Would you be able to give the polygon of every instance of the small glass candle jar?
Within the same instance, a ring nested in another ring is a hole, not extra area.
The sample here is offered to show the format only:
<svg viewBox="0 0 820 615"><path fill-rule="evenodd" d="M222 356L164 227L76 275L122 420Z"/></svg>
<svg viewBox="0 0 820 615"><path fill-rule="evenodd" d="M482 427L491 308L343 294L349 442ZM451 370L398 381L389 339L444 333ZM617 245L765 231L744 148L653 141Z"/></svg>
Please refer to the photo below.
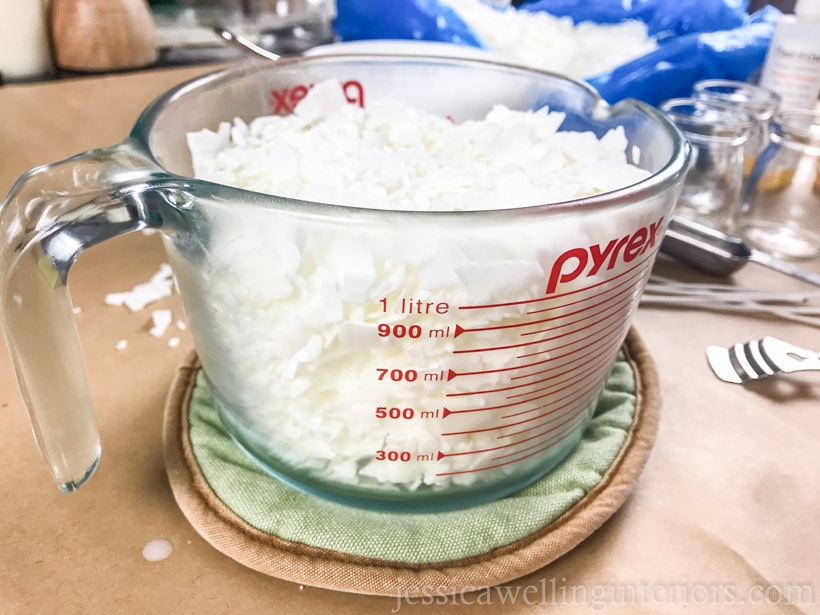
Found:
<svg viewBox="0 0 820 615"><path fill-rule="evenodd" d="M780 258L795 260L820 259L820 179L818 175L818 164L820 160L820 112L812 110L790 110L780 112L772 119L769 134L770 143L758 158L743 194L743 203L737 221L737 231L756 248Z"/></svg>
<svg viewBox="0 0 820 615"><path fill-rule="evenodd" d="M744 176L748 176L758 155L765 147L768 142L769 122L779 109L781 98L778 94L766 88L739 81L716 79L698 81L693 87L693 97L740 106L757 121L744 148Z"/></svg>
<svg viewBox="0 0 820 615"><path fill-rule="evenodd" d="M722 230L730 230L739 207L744 174L744 148L756 124L754 118L742 108L714 101L692 98L666 100L660 107L678 126L692 145L692 160L675 213L695 218Z"/></svg>

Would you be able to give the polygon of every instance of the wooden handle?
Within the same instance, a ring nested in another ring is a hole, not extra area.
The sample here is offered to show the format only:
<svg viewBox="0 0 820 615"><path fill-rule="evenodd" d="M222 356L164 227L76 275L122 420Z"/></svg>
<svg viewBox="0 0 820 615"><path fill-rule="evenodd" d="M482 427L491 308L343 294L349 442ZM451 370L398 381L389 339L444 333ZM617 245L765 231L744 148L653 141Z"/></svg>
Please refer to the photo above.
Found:
<svg viewBox="0 0 820 615"><path fill-rule="evenodd" d="M84 72L96 72L144 67L156 63L158 56L153 18L145 0L53 0L51 10L51 31L56 65L62 69Z"/></svg>

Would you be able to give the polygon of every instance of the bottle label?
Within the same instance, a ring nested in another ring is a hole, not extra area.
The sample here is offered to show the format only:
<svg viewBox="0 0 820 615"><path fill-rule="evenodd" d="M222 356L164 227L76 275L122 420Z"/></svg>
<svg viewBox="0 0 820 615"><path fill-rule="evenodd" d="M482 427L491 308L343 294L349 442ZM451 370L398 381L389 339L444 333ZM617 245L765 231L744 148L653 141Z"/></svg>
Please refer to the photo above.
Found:
<svg viewBox="0 0 820 615"><path fill-rule="evenodd" d="M817 103L820 92L820 37L814 27L805 31L804 24L793 24L789 31L776 33L767 56L760 82L760 85L776 92L782 97L781 109L813 109ZM810 33L810 37L804 36Z"/></svg>

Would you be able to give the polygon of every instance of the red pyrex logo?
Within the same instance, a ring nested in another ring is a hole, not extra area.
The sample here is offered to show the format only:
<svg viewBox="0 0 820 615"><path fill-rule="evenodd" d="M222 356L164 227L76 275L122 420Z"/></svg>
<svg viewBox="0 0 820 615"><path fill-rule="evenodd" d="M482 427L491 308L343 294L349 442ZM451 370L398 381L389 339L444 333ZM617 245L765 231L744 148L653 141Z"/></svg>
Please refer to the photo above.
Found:
<svg viewBox="0 0 820 615"><path fill-rule="evenodd" d="M624 263L629 263L655 245L657 236L663 222L663 217L656 222L650 223L648 227L642 227L633 233L609 241L603 249L600 244L595 244L586 248L572 248L562 253L555 261L552 266L546 290L546 295L554 293L559 283L570 282L585 273L586 277L592 276L599 272L608 259L606 270L614 269L620 254Z"/></svg>
<svg viewBox="0 0 820 615"><path fill-rule="evenodd" d="M295 107L307 94L314 84L304 85L300 85L302 84L271 91L271 107L274 114L287 114L291 113ZM359 81L353 80L348 80L341 85L346 98L352 104L357 104L364 109L364 87Z"/></svg>

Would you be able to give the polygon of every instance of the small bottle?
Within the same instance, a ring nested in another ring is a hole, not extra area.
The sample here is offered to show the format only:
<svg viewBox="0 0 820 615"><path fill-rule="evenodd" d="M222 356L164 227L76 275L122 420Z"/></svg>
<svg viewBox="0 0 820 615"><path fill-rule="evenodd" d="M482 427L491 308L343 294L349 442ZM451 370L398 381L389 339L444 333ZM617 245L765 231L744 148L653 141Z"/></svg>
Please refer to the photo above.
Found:
<svg viewBox="0 0 820 615"><path fill-rule="evenodd" d="M797 0L793 15L784 15L778 22L768 51L765 59L759 85L774 91L781 96L781 109L813 109L817 103L820 92L820 0Z"/></svg>

